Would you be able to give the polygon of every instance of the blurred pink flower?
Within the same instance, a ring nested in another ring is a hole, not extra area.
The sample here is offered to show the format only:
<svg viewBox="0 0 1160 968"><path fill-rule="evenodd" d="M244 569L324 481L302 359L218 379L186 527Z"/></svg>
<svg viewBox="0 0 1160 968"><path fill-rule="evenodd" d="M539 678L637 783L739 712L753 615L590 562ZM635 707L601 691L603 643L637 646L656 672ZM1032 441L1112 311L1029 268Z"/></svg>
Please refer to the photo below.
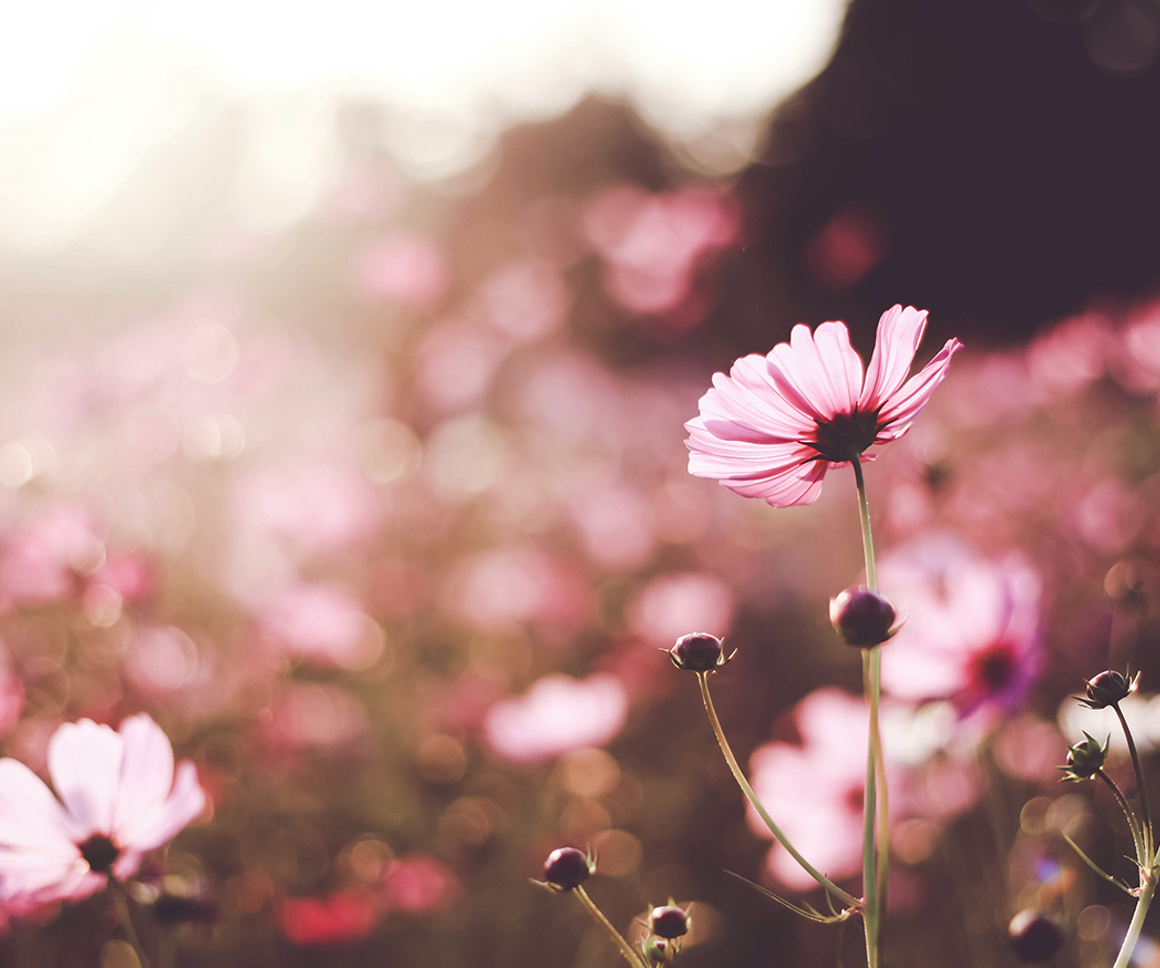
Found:
<svg viewBox="0 0 1160 968"><path fill-rule="evenodd" d="M360 256L355 266L356 283L368 294L419 309L427 308L442 296L450 282L450 268L440 246L432 239L417 235L401 234L382 238L371 244Z"/></svg>
<svg viewBox="0 0 1160 968"><path fill-rule="evenodd" d="M49 741L48 770L61 801L25 764L10 758L0 759L0 895L5 899L22 898L39 902L82 899L104 888L110 875L122 881L138 871L144 854L167 843L203 810L206 801L193 762L184 761L175 767L169 739L149 716L143 713L123 720L119 732L86 719L62 725Z"/></svg>
<svg viewBox="0 0 1160 968"><path fill-rule="evenodd" d="M324 583L296 583L282 590L270 599L262 609L257 619L260 638L277 650L325 664L353 670L366 669L382 652L382 639L376 625L361 609L359 600L344 586Z"/></svg>
<svg viewBox="0 0 1160 968"><path fill-rule="evenodd" d="M951 537L927 539L883 557L879 570L880 586L905 620L899 632L883 650L882 677L884 691L906 700L952 699L963 717L982 709L1013 708L1020 703L1038 674L1042 658L1040 619L1041 582L1037 572L1016 553L998 561L986 560Z"/></svg>
<svg viewBox="0 0 1160 968"><path fill-rule="evenodd" d="M388 910L422 913L445 909L455 902L462 892L460 882L449 867L436 859L419 854L411 854L391 862L384 874L382 902Z"/></svg>
<svg viewBox="0 0 1160 968"><path fill-rule="evenodd" d="M677 638L691 631L703 629L721 637L729 631L735 610L734 595L729 585L720 578L706 572L683 572L658 576L649 581L635 596L628 608L628 621L633 632L655 646L669 648Z"/></svg>
<svg viewBox="0 0 1160 968"><path fill-rule="evenodd" d="M817 869L838 880L855 875L860 870L862 843L862 801L865 779L865 749L868 724L865 702L832 686L812 692L799 703L792 714L803 745L773 742L756 749L750 760L750 778L754 791L792 843ZM817 884L776 841L768 856L768 870L777 881L796 890L808 890ZM749 827L760 836L770 837L768 829L754 811L749 807Z"/></svg>
<svg viewBox="0 0 1160 968"><path fill-rule="evenodd" d="M78 506L60 503L22 527L8 538L0 565L0 588L16 604L35 604L66 599L80 591L80 577L98 570L105 562L105 549L89 514Z"/></svg>
<svg viewBox="0 0 1160 968"><path fill-rule="evenodd" d="M952 355L962 345L953 337L930 363L907 382L906 378L926 325L927 312L896 305L881 316L873 356L864 377L861 359L851 346L843 322L823 322L814 333L801 323L793 328L790 343L779 343L765 358L755 353L735 361L729 375L714 374L713 387L700 400L700 415L687 423L690 474L718 479L724 486L744 496L760 497L776 508L815 502L827 470L853 460L872 445L892 441L904 435L946 374Z"/></svg>
<svg viewBox="0 0 1160 968"><path fill-rule="evenodd" d="M626 690L618 678L606 673L597 673L584 680L577 680L562 674L551 674L539 679L523 697L497 702L488 713L484 725L486 736L493 749L512 760L529 762L550 758L575 749L602 745L615 737L625 723L628 706Z"/></svg>
<svg viewBox="0 0 1160 968"><path fill-rule="evenodd" d="M338 891L322 897L287 898L278 906L276 914L279 927L283 936L293 943L302 946L336 944L364 939L372 932L379 914L377 900L368 892Z"/></svg>

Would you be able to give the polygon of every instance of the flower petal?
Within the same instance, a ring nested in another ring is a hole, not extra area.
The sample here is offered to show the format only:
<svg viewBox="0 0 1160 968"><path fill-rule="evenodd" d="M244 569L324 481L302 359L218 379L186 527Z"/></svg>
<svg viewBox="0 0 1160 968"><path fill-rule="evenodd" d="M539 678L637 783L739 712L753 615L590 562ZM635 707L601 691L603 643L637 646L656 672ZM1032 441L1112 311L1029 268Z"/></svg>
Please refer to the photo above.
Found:
<svg viewBox="0 0 1160 968"><path fill-rule="evenodd" d="M135 817L120 831L120 844L125 848L143 853L161 846L169 841L204 810L206 801L205 793L199 785L196 768L191 761L182 761L177 767L173 789L166 800L156 804L147 812Z"/></svg>
<svg viewBox="0 0 1160 968"><path fill-rule="evenodd" d="M880 409L886 399L902 385L908 375L925 329L928 312L895 305L883 314L878 325L875 345L858 405L860 410L871 411Z"/></svg>
<svg viewBox="0 0 1160 968"><path fill-rule="evenodd" d="M0 845L20 849L36 850L62 855L75 854L75 836L84 834L41 780L25 764L13 759L5 758L0 761Z"/></svg>
<svg viewBox="0 0 1160 968"><path fill-rule="evenodd" d="M134 822L165 801L173 786L174 772L173 751L168 737L146 713L123 720L119 732L123 742L123 749L115 809L111 827L115 839L123 846L125 842L123 834Z"/></svg>
<svg viewBox="0 0 1160 968"><path fill-rule="evenodd" d="M768 370L776 389L796 408L810 415L817 421L830 421L836 414L853 412L862 382L862 361L850 345L847 330L843 322L823 322L813 334L803 323L792 328L790 343L777 344L766 357Z"/></svg>
<svg viewBox="0 0 1160 968"><path fill-rule="evenodd" d="M893 440L903 435L918 414L928 402L934 391L946 376L952 356L963 345L955 337L946 343L941 351L917 374L910 379L896 392L883 402L879 415L879 424L882 428L875 439L880 442Z"/></svg>
<svg viewBox="0 0 1160 968"><path fill-rule="evenodd" d="M59 796L67 808L86 833L110 834L112 830L123 752L123 738L106 725L98 725L87 718L74 723L66 723L55 732L49 742L47 753L49 773Z"/></svg>

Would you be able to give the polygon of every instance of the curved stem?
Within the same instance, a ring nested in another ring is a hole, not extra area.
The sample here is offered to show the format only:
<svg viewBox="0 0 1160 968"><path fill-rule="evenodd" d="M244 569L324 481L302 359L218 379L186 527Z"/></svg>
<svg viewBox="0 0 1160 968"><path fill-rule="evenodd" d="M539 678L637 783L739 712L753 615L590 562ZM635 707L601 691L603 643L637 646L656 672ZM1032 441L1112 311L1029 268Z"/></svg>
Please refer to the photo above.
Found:
<svg viewBox="0 0 1160 968"><path fill-rule="evenodd" d="M1133 737L1125 717L1117 702L1112 705L1122 726L1134 767L1138 789L1142 819L1141 832L1143 843L1143 852L1140 856L1141 867L1154 865L1154 836L1148 803L1145 783L1140 760Z"/></svg>
<svg viewBox="0 0 1160 968"><path fill-rule="evenodd" d="M725 736L710 695L706 672L697 672L704 704L712 729L731 772L745 796L773 835L799 864L824 888L849 907L861 908L861 902L816 870L789 842L758 798L747 780L736 759Z"/></svg>
<svg viewBox="0 0 1160 968"><path fill-rule="evenodd" d="M572 889L574 893L589 913L605 931L621 953L633 968L647 968L629 944L612 925L588 895L582 886L579 885Z"/></svg>
<svg viewBox="0 0 1160 968"><path fill-rule="evenodd" d="M1114 796L1124 813L1129 823L1137 856L1137 861L1142 871L1150 868L1150 864L1144 859L1144 841L1136 818L1123 794L1116 783L1100 768L1095 775L1099 776L1111 790Z"/></svg>
<svg viewBox="0 0 1160 968"><path fill-rule="evenodd" d="M1156 883L1152 873L1149 869L1144 875L1143 882L1134 913L1120 950L1112 968L1128 968L1134 949L1139 938L1146 915L1156 889Z"/></svg>

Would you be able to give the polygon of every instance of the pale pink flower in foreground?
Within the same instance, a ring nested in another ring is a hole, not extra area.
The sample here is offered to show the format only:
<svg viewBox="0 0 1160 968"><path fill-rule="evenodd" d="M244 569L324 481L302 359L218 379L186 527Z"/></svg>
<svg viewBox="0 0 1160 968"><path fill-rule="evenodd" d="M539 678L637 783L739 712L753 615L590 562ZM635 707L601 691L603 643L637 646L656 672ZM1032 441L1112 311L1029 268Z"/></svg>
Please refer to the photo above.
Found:
<svg viewBox="0 0 1160 968"><path fill-rule="evenodd" d="M627 691L619 678L607 673L597 673L584 680L577 680L562 674L550 674L537 681L525 696L496 703L488 712L484 726L488 742L493 749L512 760L530 762L550 758L576 749L602 745L617 735L624 724L628 709Z"/></svg>
<svg viewBox="0 0 1160 968"><path fill-rule="evenodd" d="M827 470L853 460L873 445L892 441L904 435L946 374L951 358L962 343L952 338L918 374L906 380L926 324L927 312L896 305L881 316L874 352L865 375L861 359L851 346L845 324L825 321L812 333L803 323L793 327L790 342L776 345L765 358L755 353L736 360L729 374L715 373L712 388L699 400L700 415L687 423L690 474L711 478L743 496L761 497L776 508L815 502Z"/></svg>
<svg viewBox="0 0 1160 968"><path fill-rule="evenodd" d="M0 897L6 900L17 898L35 901L79 900L105 888L109 875L123 881L137 872L145 854L167 843L205 808L205 797L192 762L184 761L175 767L170 740L146 713L125 719L118 732L86 719L60 726L48 744L48 770L60 800L25 764L10 758L0 759Z"/></svg>

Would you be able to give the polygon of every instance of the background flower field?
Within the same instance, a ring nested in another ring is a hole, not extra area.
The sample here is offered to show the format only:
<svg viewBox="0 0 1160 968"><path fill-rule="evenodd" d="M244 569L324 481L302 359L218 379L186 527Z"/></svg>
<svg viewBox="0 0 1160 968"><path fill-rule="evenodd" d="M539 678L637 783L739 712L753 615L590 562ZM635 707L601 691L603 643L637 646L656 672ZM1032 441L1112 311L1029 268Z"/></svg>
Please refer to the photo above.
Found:
<svg viewBox="0 0 1160 968"><path fill-rule="evenodd" d="M865 468L884 588L907 622L883 651L883 720L894 842L886 964L1014 966L1007 923L1026 907L1053 912L1067 936L1056 966L1108 966L1131 916L1128 901L1084 867L1062 835L1124 877L1130 833L1106 789L1058 783L1066 749L1086 730L1102 741L1114 723L1070 700L1102 668L1142 670L1142 690L1123 705L1153 775L1160 738L1160 322L1155 258L1135 276L1101 276L1061 305L1036 302L1010 267L1011 302L984 313L960 284L915 272L906 214L868 175L833 170L827 197L812 166L840 135L870 159L895 129L936 108L916 99L878 134L848 134L835 107L882 85L840 82L880 5L854 4L831 67L771 117L765 147L731 174L710 171L623 102L589 97L558 118L514 127L469 174L435 184L412 176L383 143L374 105L346 105L335 174L300 218L261 233L226 216L231 152L221 149L219 188L146 257L124 260L83 239L65 250L0 256L0 646L0 745L44 777L49 736L81 716L112 725L147 712L198 771L206 810L143 868L133 888L143 945L159 966L600 966L618 956L573 902L530 885L554 847L591 845L599 864L588 891L621 930L668 898L695 904L683 966L860 963L858 932L802 922L726 872L820 903L799 869L746 812L706 722L695 685L659 652L691 630L715 633L738 655L712 677L723 726L771 813L818 868L858 893L866 730L859 659L828 624L828 599L862 577L853 474L837 468L813 506L775 509L688 474L684 427L715 372L787 338L790 324L844 318L865 360L876 318L894 300L931 310L922 364L953 334L966 344L913 429ZM136 963L103 894L75 904L6 905L0 961L22 967ZM1078 33L1029 5L1017 25L1072 44L1077 72L1098 73ZM1150 63L1115 79L1124 98L1158 82ZM1113 734L1109 773L1131 787L1131 763ZM1136 963L1160 965L1160 948L1144 939ZM793 126L814 131L787 161Z"/></svg>

